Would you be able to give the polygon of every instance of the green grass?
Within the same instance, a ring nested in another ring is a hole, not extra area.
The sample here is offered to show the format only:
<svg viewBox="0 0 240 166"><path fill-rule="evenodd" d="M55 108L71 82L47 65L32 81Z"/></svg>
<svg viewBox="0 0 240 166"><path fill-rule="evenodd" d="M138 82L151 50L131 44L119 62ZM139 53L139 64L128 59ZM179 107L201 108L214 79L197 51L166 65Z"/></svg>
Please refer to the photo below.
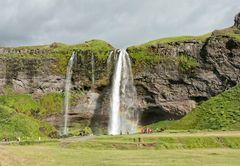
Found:
<svg viewBox="0 0 240 166"><path fill-rule="evenodd" d="M36 117L40 117L46 114L47 112L47 110L42 107L38 102L33 99L31 95L25 94L16 94L12 95L0 96L0 105L3 105L15 110L17 112L22 113L26 115Z"/></svg>
<svg viewBox="0 0 240 166"><path fill-rule="evenodd" d="M13 93L5 95L4 96L0 96L0 105L3 105L13 109L17 112L22 113L26 115L35 117L40 119L48 115L59 113L62 111L63 101L63 94L61 93L54 92L43 95L39 100L33 99L32 95L28 94L18 94L14 92L15 93L11 92Z"/></svg>
<svg viewBox="0 0 240 166"><path fill-rule="evenodd" d="M16 138L21 137L22 139L31 138L46 137L50 134L54 133L56 131L54 127L53 127L47 123L38 120L24 114L20 112L18 112L14 109L6 106L0 105L0 140L4 139L2 138L7 138L11 140L16 140Z"/></svg>
<svg viewBox="0 0 240 166"><path fill-rule="evenodd" d="M162 149L180 149L213 148L229 148L240 149L240 136L239 132L204 132L200 131L195 133L187 132L182 132L176 133L172 133L166 132L158 134L147 134L143 135L139 134L132 135L118 136L100 136L93 140L85 142L78 142L67 144L66 143L65 147L72 148L84 148L100 150L112 150L116 149L121 150L126 150L149 149L153 149L157 150Z"/></svg>
<svg viewBox="0 0 240 166"><path fill-rule="evenodd" d="M198 106L191 112L188 114L183 118L177 121L169 121L161 122L161 121L157 123L149 125L149 127L157 128L178 129L186 129L184 130L193 129L197 129L204 130L202 129L223 130L239 130L240 128L240 104L239 106L240 100L240 85L238 85L204 102Z"/></svg>
<svg viewBox="0 0 240 166"><path fill-rule="evenodd" d="M157 54L152 51L151 52L150 46L152 46L158 44L167 44L176 42L180 42L190 40L204 41L209 37L211 36L210 32L209 34L207 34L199 36L179 36L175 37L163 38L151 41L141 45L132 46L128 48L128 50L131 56L132 57L137 60L144 60L156 62L160 62L164 61L165 57L161 55L155 55Z"/></svg>
<svg viewBox="0 0 240 166"><path fill-rule="evenodd" d="M45 116L54 114L58 113L62 111L61 106L62 108L62 95L59 93L50 93L43 96L40 101L34 100L31 95L25 94L18 94L8 89L5 92L6 96L0 96L0 111L1 109L0 116L0 140L5 137L15 140L17 137L30 138L38 138L39 136L43 137L52 136L55 134L56 130L53 126L42 120Z"/></svg>
<svg viewBox="0 0 240 166"><path fill-rule="evenodd" d="M186 71L192 70L198 67L199 65L199 64L195 58L185 55L179 55L181 56L177 56L177 61L179 66L181 70Z"/></svg>
<svg viewBox="0 0 240 166"><path fill-rule="evenodd" d="M0 165L64 165L144 165L181 166L195 165L196 166L208 165L215 166L236 166L240 165L239 154L240 156L240 136L239 132L209 132L189 133L185 132L177 133L169 133L166 132L158 134L146 134L142 135L138 134L134 135L110 136L100 136L92 140L89 140L85 142L64 142L64 139L59 142L49 142L38 144L10 145L0 146ZM133 142L133 138L137 138L142 137L141 145Z"/></svg>
<svg viewBox="0 0 240 166"><path fill-rule="evenodd" d="M240 29L239 29L235 27L230 27L232 28L226 28L221 30L217 30L213 32L213 35L216 36L227 36L232 38L239 42L240 42Z"/></svg>
<svg viewBox="0 0 240 166"><path fill-rule="evenodd" d="M144 47L153 45L158 44L163 44L177 42L185 41L190 40L204 41L209 37L211 36L211 33L206 34L197 36L180 36L172 37L157 39L146 43L142 45L139 46Z"/></svg>
<svg viewBox="0 0 240 166"><path fill-rule="evenodd" d="M40 105L46 110L47 110L46 114L49 115L59 113L61 113L62 110L64 97L62 93L55 93L51 92L53 93L48 93L41 97L40 101Z"/></svg>
<svg viewBox="0 0 240 166"><path fill-rule="evenodd" d="M77 165L92 165L90 166L113 165L125 166L134 165L150 165L173 166L192 166L190 165L199 166L205 165L218 166L236 166L240 165L239 157L240 153L239 150L227 149L207 149L185 150L105 150L83 149L73 149L65 148L53 145L35 145L33 146L7 146L1 147L2 151L0 151L0 164L5 165L19 166L20 165L42 165L51 166L58 165L56 166Z"/></svg>
<svg viewBox="0 0 240 166"><path fill-rule="evenodd" d="M203 103L195 109L185 117L177 122L172 126L174 128L187 129L191 128L196 129L211 129L215 130L224 129L230 129L235 130L240 129L240 104L239 106L240 100L240 85L237 85L237 86L221 94L211 98L211 99Z"/></svg>

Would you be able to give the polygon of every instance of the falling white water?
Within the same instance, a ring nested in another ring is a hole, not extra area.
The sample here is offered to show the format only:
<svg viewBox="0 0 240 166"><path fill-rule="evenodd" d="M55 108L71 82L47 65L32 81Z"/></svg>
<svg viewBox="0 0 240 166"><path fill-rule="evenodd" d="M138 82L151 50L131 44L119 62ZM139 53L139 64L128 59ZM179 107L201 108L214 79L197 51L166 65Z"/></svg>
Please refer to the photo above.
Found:
<svg viewBox="0 0 240 166"><path fill-rule="evenodd" d="M138 116L136 104L137 98L136 90L134 85L133 82L133 77L131 68L131 64L129 56L126 50L120 50L116 53L118 53L118 58L115 67L112 84L112 91L111 98L110 111L109 134L116 135L123 133L123 134L128 133L132 133L136 132L137 125L138 121ZM112 54L109 55L112 56Z"/></svg>
<svg viewBox="0 0 240 166"><path fill-rule="evenodd" d="M63 135L67 135L68 133L68 120L69 104L70 94L71 86L72 70L73 65L74 61L74 60L76 56L75 52L73 52L71 58L69 60L67 68L65 83L64 98L64 106L63 110L64 114L64 122Z"/></svg>
<svg viewBox="0 0 240 166"><path fill-rule="evenodd" d="M92 85L96 84L95 83L95 60L93 52L91 58L92 74Z"/></svg>
<svg viewBox="0 0 240 166"><path fill-rule="evenodd" d="M112 59L114 52L115 51L111 51L109 54L107 61L107 72L108 76L110 76L110 72Z"/></svg>

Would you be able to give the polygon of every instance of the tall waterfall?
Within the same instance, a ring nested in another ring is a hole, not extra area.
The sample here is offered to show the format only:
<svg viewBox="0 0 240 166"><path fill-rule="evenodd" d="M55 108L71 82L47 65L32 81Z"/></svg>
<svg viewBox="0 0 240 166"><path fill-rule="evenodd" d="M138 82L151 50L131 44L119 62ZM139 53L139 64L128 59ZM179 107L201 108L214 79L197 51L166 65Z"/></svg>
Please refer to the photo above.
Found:
<svg viewBox="0 0 240 166"><path fill-rule="evenodd" d="M95 60L93 52L91 56L91 60L92 74L92 85L96 84L95 83Z"/></svg>
<svg viewBox="0 0 240 166"><path fill-rule="evenodd" d="M116 135L123 133L123 134L128 133L132 133L136 132L137 125L138 121L138 113L136 104L137 100L137 96L135 87L133 83L133 78L131 66L131 62L128 54L125 50L121 49L116 52L118 55L117 61L115 65L115 68L112 83L112 90L110 108L110 117L109 128L108 130L109 134ZM112 56L113 52L109 55Z"/></svg>
<svg viewBox="0 0 240 166"><path fill-rule="evenodd" d="M64 124L63 133L61 134L66 135L68 134L68 120L69 104L70 94L71 86L72 70L73 65L74 61L75 57L76 59L76 54L77 53L73 52L71 58L69 60L67 68L65 83L64 98L64 106L63 110L64 116Z"/></svg>

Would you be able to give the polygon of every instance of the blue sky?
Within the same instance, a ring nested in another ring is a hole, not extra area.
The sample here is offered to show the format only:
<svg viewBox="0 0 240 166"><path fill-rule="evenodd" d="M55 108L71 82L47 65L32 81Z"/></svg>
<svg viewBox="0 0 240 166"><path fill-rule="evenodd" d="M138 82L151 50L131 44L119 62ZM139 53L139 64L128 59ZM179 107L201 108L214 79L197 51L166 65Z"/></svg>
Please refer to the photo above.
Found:
<svg viewBox="0 0 240 166"><path fill-rule="evenodd" d="M233 18L240 10L240 0L117 0L27 0L0 0L0 46L10 46L29 45L48 44L53 42L78 43L93 39L102 39L107 41L119 48L124 48L129 46L146 42L155 39L163 37L183 35L194 35L203 34L218 29L224 28L233 25Z"/></svg>

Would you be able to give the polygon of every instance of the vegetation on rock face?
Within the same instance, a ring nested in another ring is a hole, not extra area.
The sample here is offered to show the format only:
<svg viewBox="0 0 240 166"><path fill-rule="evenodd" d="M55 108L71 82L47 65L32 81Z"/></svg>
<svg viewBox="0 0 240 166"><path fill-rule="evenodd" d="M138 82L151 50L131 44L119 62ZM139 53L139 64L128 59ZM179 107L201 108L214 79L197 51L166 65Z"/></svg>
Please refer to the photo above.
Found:
<svg viewBox="0 0 240 166"><path fill-rule="evenodd" d="M211 33L199 36L181 36L166 38L159 39L151 41L141 45L134 46L128 47L128 51L134 62L135 68L137 68L142 65L147 64L145 65L160 63L167 67L171 66L175 66L178 65L180 70L187 71L195 68L199 66L198 65L197 60L187 55L175 55L177 56L169 55L162 55L161 53L155 52L157 51L153 48L159 44L160 44L168 48L168 44L173 43L188 41L192 41L203 42L207 40L211 35Z"/></svg>
<svg viewBox="0 0 240 166"><path fill-rule="evenodd" d="M32 138L45 137L49 136L56 132L56 129L47 123L38 120L24 114L12 108L6 106L0 105L0 140L5 139L15 140L19 137L23 139L28 137Z"/></svg>
<svg viewBox="0 0 240 166"><path fill-rule="evenodd" d="M45 109L47 110L46 114L51 114L60 113L62 110L63 105L63 101L64 97L62 93L48 93L41 97L40 101L40 105Z"/></svg>
<svg viewBox="0 0 240 166"><path fill-rule="evenodd" d="M197 107L191 112L183 118L181 120L175 121L171 121L159 122L155 124L150 125L149 127L157 128L180 129L202 129L225 130L239 130L240 128L240 104L239 106L240 100L240 85L238 85L212 98L205 102L204 102Z"/></svg>
<svg viewBox="0 0 240 166"><path fill-rule="evenodd" d="M46 122L42 121L42 118L48 115L57 113L61 111L62 103L62 95L59 93L52 93L44 95L39 101L33 99L31 95L25 94L18 94L14 92L9 88L5 88L5 96L0 96L0 139L7 138L7 139L16 140L17 137L28 138L34 138L52 136L56 135L56 130L53 126Z"/></svg>
<svg viewBox="0 0 240 166"><path fill-rule="evenodd" d="M80 136L88 135L93 133L91 128L86 126L89 126L89 124L85 124L75 123L69 128L68 135L71 136L77 136L82 135Z"/></svg>
<svg viewBox="0 0 240 166"><path fill-rule="evenodd" d="M100 59L107 59L110 50L113 50L113 48L111 45L104 41L100 40L93 40L80 44L73 45L57 44L53 49L53 57L58 59L58 64L53 69L63 74L65 74L67 64L72 52L75 51L80 51L80 56L81 54L81 52L88 51L94 53L95 56Z"/></svg>
<svg viewBox="0 0 240 166"><path fill-rule="evenodd" d="M63 94L61 93L48 93L44 95L38 100L33 99L33 97L29 94L21 94L11 93L13 94L9 95L0 96L0 105L3 105L13 109L20 113L37 118L42 118L45 116L50 115L61 112L62 111L63 101Z"/></svg>
<svg viewBox="0 0 240 166"><path fill-rule="evenodd" d="M13 53L4 54L0 54L0 58L7 58L7 59L11 58L32 59L51 59L56 61L53 65L52 63L52 68L56 73L64 75L65 73L67 64L70 57L73 51L82 51L82 52L86 51L93 52L96 57L100 59L106 59L108 56L109 51L113 49L111 45L104 41L100 40L93 40L89 41L84 42L86 43L72 45L68 45L60 43L54 43L50 45L36 46L25 46L14 48L5 48L10 50L14 50Z"/></svg>
<svg viewBox="0 0 240 166"><path fill-rule="evenodd" d="M228 28L221 30L217 30L212 33L210 33L198 36L179 36L175 37L163 38L151 41L141 45L132 46L128 48L129 54L130 52L131 57L137 61L143 61L158 62L162 62L165 60L166 60L166 56L160 55L155 55L157 54L153 52L150 47L159 44L168 44L172 43L188 41L192 40L201 42L205 42L209 37L214 36L228 36L235 39L235 40L240 41L240 29L239 29L235 27L230 27L232 28ZM167 59L171 59L175 57L169 57Z"/></svg>
<svg viewBox="0 0 240 166"><path fill-rule="evenodd" d="M6 106L12 109L16 110L16 112L22 113L26 115L36 117L40 117L46 114L47 112L47 110L42 107L38 102L33 99L31 95L23 94L15 94L17 95L1 96L0 97L0 105Z"/></svg>
<svg viewBox="0 0 240 166"><path fill-rule="evenodd" d="M179 55L181 56L177 56L177 61L181 70L186 71L191 70L199 66L199 64L196 59L189 56L183 55Z"/></svg>

